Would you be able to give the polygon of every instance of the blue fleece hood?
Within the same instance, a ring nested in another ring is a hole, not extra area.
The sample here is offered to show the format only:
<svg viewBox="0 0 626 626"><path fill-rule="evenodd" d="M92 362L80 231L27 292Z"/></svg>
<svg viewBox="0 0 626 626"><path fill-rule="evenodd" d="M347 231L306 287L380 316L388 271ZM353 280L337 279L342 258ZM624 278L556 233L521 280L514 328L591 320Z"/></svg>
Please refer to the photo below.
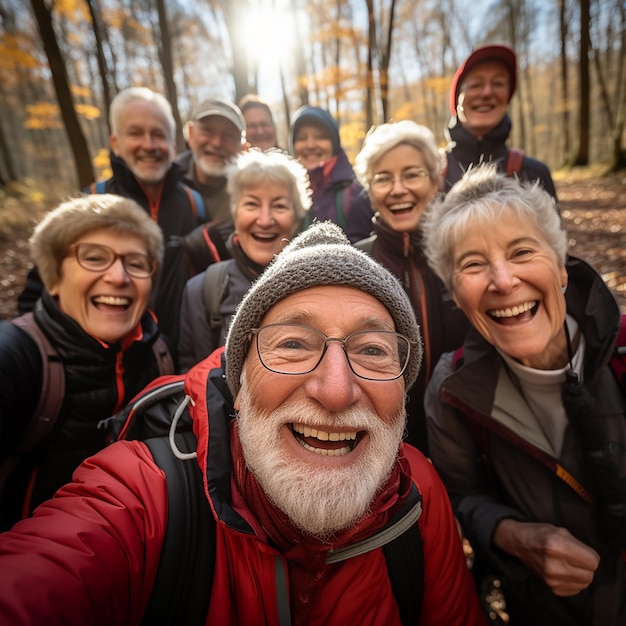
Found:
<svg viewBox="0 0 626 626"><path fill-rule="evenodd" d="M289 138L289 153L294 156L293 140L299 125L306 121L318 125L322 125L329 133L333 148L333 155L337 154L341 148L340 143L338 124L331 114L326 110L319 107L311 106L303 106L295 112L291 120Z"/></svg>

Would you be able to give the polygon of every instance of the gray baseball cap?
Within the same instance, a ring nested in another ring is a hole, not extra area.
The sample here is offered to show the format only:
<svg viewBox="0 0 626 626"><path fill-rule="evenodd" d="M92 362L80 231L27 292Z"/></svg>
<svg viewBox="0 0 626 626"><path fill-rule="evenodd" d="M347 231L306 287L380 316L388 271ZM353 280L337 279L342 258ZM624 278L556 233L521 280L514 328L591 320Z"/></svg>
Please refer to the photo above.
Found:
<svg viewBox="0 0 626 626"><path fill-rule="evenodd" d="M239 108L234 104L226 101L215 99L209 99L196 106L192 113L191 121L194 122L210 116L219 116L224 118L231 122L240 132L245 137L246 127L245 119Z"/></svg>

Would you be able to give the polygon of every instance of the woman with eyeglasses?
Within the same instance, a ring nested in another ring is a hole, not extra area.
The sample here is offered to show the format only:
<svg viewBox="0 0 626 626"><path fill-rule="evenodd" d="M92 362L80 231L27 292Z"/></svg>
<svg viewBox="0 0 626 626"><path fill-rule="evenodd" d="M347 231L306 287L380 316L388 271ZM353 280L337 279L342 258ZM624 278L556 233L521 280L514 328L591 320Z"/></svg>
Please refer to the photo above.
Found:
<svg viewBox="0 0 626 626"><path fill-rule="evenodd" d="M380 125L369 132L355 161L355 173L362 186L367 190L374 212L374 235L355 244L369 253L400 280L411 300L422 334L424 345L423 362L421 374L410 392L407 405L408 425L407 441L427 454L426 430L423 404L424 392L431 373L441 354L454 349L461 344L469 327L469 323L462 312L454 305L441 281L429 267L422 249L421 220L428 206L438 193L442 160L433 135L429 129L412 121L407 120Z"/></svg>
<svg viewBox="0 0 626 626"><path fill-rule="evenodd" d="M155 315L147 308L163 255L163 239L160 228L133 200L110 194L85 196L65 202L46 215L36 228L30 240L32 257L46 287L33 312L15 320L0 322L0 529L5 530L71 479L71 474L80 462L106 445L106 432L97 426L99 422L118 411L149 382L161 374L173 373L172 360L159 331ZM57 415L43 415L48 419L56 419L52 431L27 454L21 453L25 434L38 418L44 383L55 366L45 361L36 341L38 334L44 335L62 366L63 393L60 384L49 390L50 394L62 394L62 402ZM36 325L39 333L22 328L25 322Z"/></svg>

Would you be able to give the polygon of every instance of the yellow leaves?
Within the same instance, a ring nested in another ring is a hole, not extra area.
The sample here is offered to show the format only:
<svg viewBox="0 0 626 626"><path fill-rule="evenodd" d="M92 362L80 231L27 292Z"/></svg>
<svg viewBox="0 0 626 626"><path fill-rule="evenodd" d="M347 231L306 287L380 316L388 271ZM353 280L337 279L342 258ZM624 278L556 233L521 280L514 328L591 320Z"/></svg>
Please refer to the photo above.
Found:
<svg viewBox="0 0 626 626"><path fill-rule="evenodd" d="M86 4L83 0L55 0L54 5L54 10L55 12L69 21L76 24L90 19Z"/></svg>
<svg viewBox="0 0 626 626"><path fill-rule="evenodd" d="M109 151L105 148L101 148L97 153L93 159L93 164L97 172L97 180L104 179L111 177L112 173L110 166L110 162Z"/></svg>
<svg viewBox="0 0 626 626"><path fill-rule="evenodd" d="M81 98L87 98L91 96L92 92L90 88L85 86L77 85L70 85L71 91L74 97Z"/></svg>
<svg viewBox="0 0 626 626"><path fill-rule="evenodd" d="M26 106L27 117L24 123L25 128L38 130L56 128L62 128L63 126L59 113L60 113L58 105L54 103L42 101L34 104L30 104ZM98 119L101 115L100 111L96 106L85 104L77 104L75 107L76 112L88 120Z"/></svg>
<svg viewBox="0 0 626 626"><path fill-rule="evenodd" d="M0 40L0 69L6 69L10 71L15 71L20 68L34 68L40 66L39 62L27 48L26 42L19 37L6 33L4 33Z"/></svg>
<svg viewBox="0 0 626 626"><path fill-rule="evenodd" d="M39 130L51 128L62 128L62 124L59 118L59 108L56 103L42 102L37 102L39 103L26 105L27 118L24 123L24 128Z"/></svg>
<svg viewBox="0 0 626 626"><path fill-rule="evenodd" d="M88 120L93 120L99 118L101 114L100 110L96 106L84 104L78 104L74 107L76 111Z"/></svg>

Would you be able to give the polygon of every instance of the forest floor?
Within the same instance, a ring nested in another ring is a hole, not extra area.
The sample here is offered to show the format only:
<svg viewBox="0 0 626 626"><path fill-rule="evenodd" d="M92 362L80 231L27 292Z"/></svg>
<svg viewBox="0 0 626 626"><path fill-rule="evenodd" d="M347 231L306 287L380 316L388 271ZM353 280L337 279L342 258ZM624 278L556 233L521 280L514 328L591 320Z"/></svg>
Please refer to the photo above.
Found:
<svg viewBox="0 0 626 626"><path fill-rule="evenodd" d="M626 313L626 171L604 177L600 167L589 167L554 174L563 222L569 235L571 253L588 261L601 275L618 299L622 312ZM17 184L0 190L0 319L9 319L16 314L16 299L24 284L30 263L27 241L35 225L48 210L70 195L67 190L46 188L45 194L34 182Z"/></svg>

